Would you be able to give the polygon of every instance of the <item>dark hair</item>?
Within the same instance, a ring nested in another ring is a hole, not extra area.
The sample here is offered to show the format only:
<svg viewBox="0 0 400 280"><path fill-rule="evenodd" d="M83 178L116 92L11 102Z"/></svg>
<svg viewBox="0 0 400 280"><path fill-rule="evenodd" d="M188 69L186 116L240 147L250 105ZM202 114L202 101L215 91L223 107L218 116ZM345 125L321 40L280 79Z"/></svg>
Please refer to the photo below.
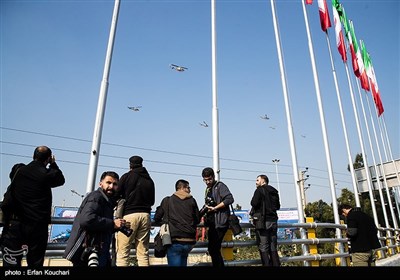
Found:
<svg viewBox="0 0 400 280"><path fill-rule="evenodd" d="M215 177L215 175L214 170L210 167L207 167L203 169L202 172L202 176L203 178L213 176L211 177Z"/></svg>
<svg viewBox="0 0 400 280"><path fill-rule="evenodd" d="M100 180L101 181L107 176L109 176L115 179L119 180L119 176L116 172L112 171L106 171L102 173Z"/></svg>
<svg viewBox="0 0 400 280"><path fill-rule="evenodd" d="M51 149L46 146L39 146L34 150L33 159L41 162L45 162L47 160L52 156L52 152Z"/></svg>
<svg viewBox="0 0 400 280"><path fill-rule="evenodd" d="M175 189L177 190L185 188L188 186L189 186L189 182L183 179L179 179L176 183L175 185Z"/></svg>
<svg viewBox="0 0 400 280"><path fill-rule="evenodd" d="M267 175L263 174L257 176L261 178L265 181L266 185L270 184L269 183L269 179Z"/></svg>
<svg viewBox="0 0 400 280"><path fill-rule="evenodd" d="M339 205L338 209L339 215L342 215L343 209L353 209L351 208L353 207L348 204L343 204Z"/></svg>

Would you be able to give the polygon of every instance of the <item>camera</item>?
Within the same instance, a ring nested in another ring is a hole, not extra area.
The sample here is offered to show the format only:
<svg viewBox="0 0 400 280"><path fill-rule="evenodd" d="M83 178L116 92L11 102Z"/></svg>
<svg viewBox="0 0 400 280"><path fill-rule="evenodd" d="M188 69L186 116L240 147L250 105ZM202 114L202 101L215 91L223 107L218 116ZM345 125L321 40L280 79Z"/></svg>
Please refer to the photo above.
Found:
<svg viewBox="0 0 400 280"><path fill-rule="evenodd" d="M99 266L98 254L98 250L94 247L86 247L82 253L81 258L81 259L83 262L87 262L89 267L95 267Z"/></svg>
<svg viewBox="0 0 400 280"><path fill-rule="evenodd" d="M206 215L208 213L209 209L207 206L213 207L217 205L215 201L210 197L206 197L205 199L205 203L203 207L201 208L199 212L200 212L200 217L202 217Z"/></svg>
<svg viewBox="0 0 400 280"><path fill-rule="evenodd" d="M125 235L125 236L129 237L133 232L133 230L129 227L125 225L125 226L120 227L122 228L117 229Z"/></svg>

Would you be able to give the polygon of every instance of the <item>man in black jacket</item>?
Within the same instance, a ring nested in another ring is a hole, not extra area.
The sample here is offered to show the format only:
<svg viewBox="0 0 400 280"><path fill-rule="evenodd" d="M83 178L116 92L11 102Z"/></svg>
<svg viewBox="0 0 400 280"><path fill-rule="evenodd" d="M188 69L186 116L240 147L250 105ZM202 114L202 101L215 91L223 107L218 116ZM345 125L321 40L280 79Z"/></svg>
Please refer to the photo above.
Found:
<svg viewBox="0 0 400 280"><path fill-rule="evenodd" d="M52 192L51 188L61 186L66 182L63 174L56 163L53 155L51 149L46 146L39 146L34 150L33 159L30 163L19 168L15 175L12 183L13 187L12 195L16 206L16 210L10 223L6 235L3 239L3 266L21 266L22 257L22 253L26 253L26 259L29 267L43 267L48 238L48 226L51 222Z"/></svg>
<svg viewBox="0 0 400 280"><path fill-rule="evenodd" d="M262 174L256 177L256 189L251 200L252 209L250 214L252 215L254 220L255 213L260 213L259 217L263 220L262 226L258 228L256 226L256 239L263 266L280 266L280 259L278 253L277 237L278 225L278 217L277 212L280 208L279 195L278 191L273 187L269 185L269 179L266 175Z"/></svg>
<svg viewBox="0 0 400 280"><path fill-rule="evenodd" d="M74 220L71 235L68 241L63 257L71 261L74 266L95 266L104 267L111 266L110 249L112 234L126 225L126 221L119 218L115 219L113 218L115 202L113 200L114 193L117 187L119 175L112 171L107 171L102 173L98 189L88 194L83 201Z"/></svg>
<svg viewBox="0 0 400 280"><path fill-rule="evenodd" d="M175 183L175 192L169 197L165 197L157 208L154 216L154 220L156 224L168 223L172 243L168 248L167 255L168 266L187 266L188 255L193 248L196 242L196 236L197 226L200 220L200 216L198 206L196 201L190 193L190 186L188 181L181 179Z"/></svg>
<svg viewBox="0 0 400 280"><path fill-rule="evenodd" d="M360 207L354 207L354 208L347 204L343 204L338 207L339 214L344 216L346 218L347 228L347 236L349 237L351 248L351 254L353 266L375 266L375 251L373 250L381 247L377 233L377 228L372 217L363 212Z"/></svg>
<svg viewBox="0 0 400 280"><path fill-rule="evenodd" d="M129 237L118 231L116 238L116 253L117 257L116 262L116 266L130 266L129 257L133 243L135 246L138 266L149 266L149 247L151 223L151 219L150 214L152 206L155 202L155 184L145 167L143 167L143 158L139 156L133 156L129 159L130 165L130 171L122 175L118 185L119 190L125 200L123 218L130 223L133 232Z"/></svg>

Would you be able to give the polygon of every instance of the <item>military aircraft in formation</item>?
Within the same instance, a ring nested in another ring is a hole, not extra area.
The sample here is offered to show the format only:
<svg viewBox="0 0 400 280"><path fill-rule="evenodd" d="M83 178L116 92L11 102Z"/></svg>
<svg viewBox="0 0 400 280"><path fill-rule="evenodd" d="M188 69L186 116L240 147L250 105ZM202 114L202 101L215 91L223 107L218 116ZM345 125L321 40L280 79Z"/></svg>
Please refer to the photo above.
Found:
<svg viewBox="0 0 400 280"><path fill-rule="evenodd" d="M142 106L128 106L128 109L135 111L139 111Z"/></svg>
<svg viewBox="0 0 400 280"><path fill-rule="evenodd" d="M181 66L174 64L170 64L170 68L179 72L182 72L188 69L187 67Z"/></svg>

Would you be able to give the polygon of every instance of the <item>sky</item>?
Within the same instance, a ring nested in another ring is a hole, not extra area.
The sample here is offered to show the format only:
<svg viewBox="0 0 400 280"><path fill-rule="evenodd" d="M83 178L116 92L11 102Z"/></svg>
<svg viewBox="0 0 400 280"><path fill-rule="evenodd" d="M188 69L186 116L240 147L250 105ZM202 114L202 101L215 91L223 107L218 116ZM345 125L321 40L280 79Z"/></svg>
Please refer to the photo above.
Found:
<svg viewBox="0 0 400 280"><path fill-rule="evenodd" d="M111 62L95 189L102 171L112 170L121 175L129 170L129 156L140 155L156 186L156 201L153 212L164 197L173 194L175 182L180 178L188 180L199 207L203 206L205 185L201 177L201 170L207 166L213 167L211 23L211 5L209 0L187 1L137 1L121 0ZM0 12L1 106L0 121L0 193L4 193L10 181L9 173L14 163L31 161L35 146L49 145L66 179L64 186L53 189L53 206L79 206L86 191L91 147L114 5L114 1L1 0ZM297 207L296 190L283 92L270 1L251 1L216 0L216 89L218 114L218 142L220 162L220 179L230 188L235 200L244 209L249 209L257 175L267 173L271 184L280 190L282 207ZM321 200L332 203L322 125L315 89L303 10L301 0L276 0L276 7L289 99L292 126L299 172L307 170L306 202ZM393 158L398 160L400 152L400 113L399 1L343 1L348 19L353 21L357 40L363 40L372 60L385 110L382 118L386 128ZM344 187L352 191L351 176L347 170L348 160L327 42L329 42L337 76L353 160L361 150L345 67L338 53L333 28L328 29L328 39L320 26L317 0L306 8L319 82L331 163L338 197ZM349 67L356 101L365 106L368 115L368 101L376 123L375 107L370 93L358 92L350 62ZM377 146L382 145L381 139L371 148L367 139L364 118L360 115L366 154L370 159L373 149L378 162ZM183 73L171 69L170 63L188 67ZM328 0L328 8L333 26L332 5ZM128 110L128 106L141 106L139 111ZM383 162L387 160L381 147ZM378 135L380 126L374 124ZM209 126L200 125L204 120ZM270 119L260 118L266 114ZM276 166L273 161L279 159Z"/></svg>

